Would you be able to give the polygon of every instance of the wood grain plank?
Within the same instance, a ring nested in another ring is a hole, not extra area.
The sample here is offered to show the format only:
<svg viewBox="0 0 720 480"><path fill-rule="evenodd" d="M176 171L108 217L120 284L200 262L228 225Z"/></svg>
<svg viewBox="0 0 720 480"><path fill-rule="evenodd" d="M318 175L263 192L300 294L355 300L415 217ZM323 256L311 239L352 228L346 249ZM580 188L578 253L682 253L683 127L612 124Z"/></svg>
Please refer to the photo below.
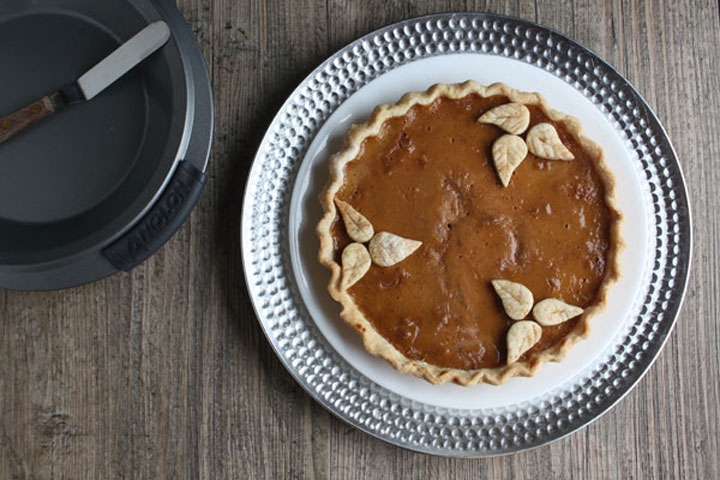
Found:
<svg viewBox="0 0 720 480"><path fill-rule="evenodd" d="M720 116L719 10L713 1L470 0L389 1L315 0L287 1L177 0L206 55L216 97L216 132L207 188L189 221L158 254L130 274L123 274L86 286L59 292L0 292L0 436L0 478L422 478L445 479L496 478L720 478L720 378L720 297L720 218L714 211L720 203L720 174L715 166L720 150L715 126ZM245 177L266 126L297 83L330 54L361 35L392 22L434 11L492 11L530 19L569 35L603 56L631 81L654 108L674 142L691 189L695 242L693 272L683 313L660 358L634 391L610 412L584 430L551 445L515 455L491 459L465 460L427 456L390 446L335 419L301 390L281 365L263 337L246 294L240 258L239 215Z"/></svg>

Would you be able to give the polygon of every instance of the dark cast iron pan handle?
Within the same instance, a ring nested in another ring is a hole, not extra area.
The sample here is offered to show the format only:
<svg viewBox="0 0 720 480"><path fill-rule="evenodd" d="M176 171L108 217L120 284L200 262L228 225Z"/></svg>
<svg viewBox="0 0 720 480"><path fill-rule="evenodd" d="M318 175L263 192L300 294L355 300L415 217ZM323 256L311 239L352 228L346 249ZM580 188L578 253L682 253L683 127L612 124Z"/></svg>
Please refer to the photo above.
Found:
<svg viewBox="0 0 720 480"><path fill-rule="evenodd" d="M144 261L162 247L179 228L188 216L195 205L206 183L206 176L188 161L181 161L167 187L150 211L128 232L119 239L103 250L102 254L115 266L120 270L129 271Z"/></svg>

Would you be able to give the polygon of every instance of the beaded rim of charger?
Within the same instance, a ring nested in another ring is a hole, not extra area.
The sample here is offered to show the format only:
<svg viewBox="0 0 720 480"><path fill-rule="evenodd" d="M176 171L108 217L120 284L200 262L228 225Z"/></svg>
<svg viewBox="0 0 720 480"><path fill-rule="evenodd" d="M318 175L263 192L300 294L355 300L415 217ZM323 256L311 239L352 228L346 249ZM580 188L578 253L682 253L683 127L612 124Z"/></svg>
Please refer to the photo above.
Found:
<svg viewBox="0 0 720 480"><path fill-rule="evenodd" d="M260 146L248 178L243 211L243 259L249 293L262 326L274 350L299 384L339 418L389 443L425 453L471 457L504 454L532 448L560 438L590 423L620 400L649 368L672 330L687 283L691 245L691 221L686 189L676 154L657 118L636 90L608 64L567 37L527 21L488 14L440 14L408 20L381 29L355 41L333 55L306 78L281 107ZM513 58L543 69L577 89L608 119L637 158L635 168L641 172L642 194L649 213L648 224L656 239L649 247L643 290L636 299L627 322L614 345L569 384L534 401L501 408L477 410L451 409L419 403L395 394L369 380L343 359L319 332L305 306L294 280L288 246L289 204L298 169L317 131L344 100L375 78L401 65L436 55L472 52Z"/></svg>

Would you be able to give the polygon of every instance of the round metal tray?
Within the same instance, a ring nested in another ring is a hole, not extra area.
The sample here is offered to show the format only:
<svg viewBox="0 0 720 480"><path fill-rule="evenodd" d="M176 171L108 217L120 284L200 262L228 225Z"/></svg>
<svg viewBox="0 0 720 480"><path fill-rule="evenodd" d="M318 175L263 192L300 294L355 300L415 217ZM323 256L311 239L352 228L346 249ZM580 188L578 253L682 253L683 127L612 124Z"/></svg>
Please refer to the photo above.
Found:
<svg viewBox="0 0 720 480"><path fill-rule="evenodd" d="M427 16L394 24L362 37L331 56L300 84L278 112L259 148L248 179L243 209L242 234L243 261L249 292L260 323L276 353L299 384L322 405L348 423L387 442L421 452L451 456L489 456L520 451L554 441L592 422L615 404L638 382L657 356L672 329L685 293L691 254L691 218L683 176L672 145L657 118L636 90L604 60L561 34L523 20L488 14L457 13ZM645 278L625 327L600 357L573 380L531 400L499 408L477 409L446 408L403 397L373 382L340 356L319 330L302 299L292 268L289 247L290 200L299 168L310 145L325 121L344 101L374 79L402 65L430 56L472 53L515 59L550 73L582 93L615 128L636 160L648 213L649 237Z"/></svg>

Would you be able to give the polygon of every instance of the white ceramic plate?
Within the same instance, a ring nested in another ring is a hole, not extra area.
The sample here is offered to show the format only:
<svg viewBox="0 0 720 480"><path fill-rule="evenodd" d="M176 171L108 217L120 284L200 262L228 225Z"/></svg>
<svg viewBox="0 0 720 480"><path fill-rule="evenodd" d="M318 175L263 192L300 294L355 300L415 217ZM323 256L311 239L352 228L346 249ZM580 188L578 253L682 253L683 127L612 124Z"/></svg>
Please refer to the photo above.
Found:
<svg viewBox="0 0 720 480"><path fill-rule="evenodd" d="M412 400L449 408L482 408L501 407L529 401L569 381L589 365L612 341L623 326L627 326L634 300L643 279L648 241L645 206L634 152L628 149L611 123L579 92L559 78L521 61L495 56L469 53L435 56L404 65L375 79L347 99L328 119L312 141L298 173L290 207L290 247L293 269L303 299L313 319L330 343L348 362L373 381L396 393ZM617 177L617 194L621 209L627 217L639 221L624 222L622 235L628 245L622 255L623 277L611 290L606 311L592 320L592 337L574 346L564 362L547 364L532 378L514 378L501 386L483 385L464 387L450 384L435 386L410 375L399 373L386 362L367 353L358 334L339 318L339 306L330 298L326 288L330 272L317 261L319 242L314 230L323 213L318 199L328 177L330 156L338 150L344 135L351 124L367 121L375 105L395 102L406 92L424 90L436 83L458 83L469 79L488 85L499 81L521 91L536 91L542 94L553 108L579 118L591 138L603 147L608 164Z"/></svg>

